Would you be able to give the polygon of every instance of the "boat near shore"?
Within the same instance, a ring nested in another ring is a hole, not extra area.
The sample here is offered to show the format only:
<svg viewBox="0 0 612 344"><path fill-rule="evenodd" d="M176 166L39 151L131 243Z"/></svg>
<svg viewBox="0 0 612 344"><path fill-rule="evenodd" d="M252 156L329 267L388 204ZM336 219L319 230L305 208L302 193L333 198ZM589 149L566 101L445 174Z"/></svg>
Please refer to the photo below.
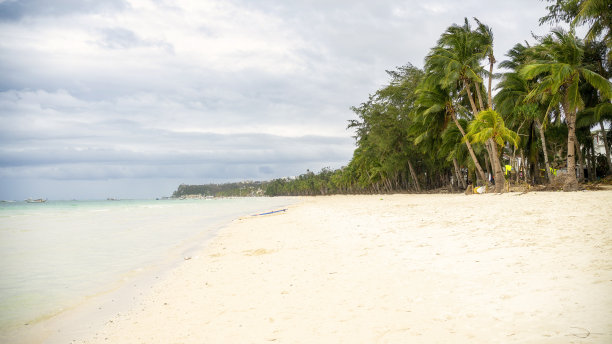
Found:
<svg viewBox="0 0 612 344"><path fill-rule="evenodd" d="M47 201L47 199L43 199L41 198L37 199L33 199L29 198L25 200L25 202L30 203L43 203Z"/></svg>

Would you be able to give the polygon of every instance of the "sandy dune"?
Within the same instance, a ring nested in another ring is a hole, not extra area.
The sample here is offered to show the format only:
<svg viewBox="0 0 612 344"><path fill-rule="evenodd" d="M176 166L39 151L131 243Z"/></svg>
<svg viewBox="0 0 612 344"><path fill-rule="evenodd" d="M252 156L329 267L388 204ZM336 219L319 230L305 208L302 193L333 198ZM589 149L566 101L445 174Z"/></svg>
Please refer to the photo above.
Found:
<svg viewBox="0 0 612 344"><path fill-rule="evenodd" d="M236 220L211 241L203 251L184 261L141 297L131 310L110 316L103 327L72 339L78 343L476 343L612 343L612 191L595 192L462 195L413 195L339 196L307 198L282 214Z"/></svg>

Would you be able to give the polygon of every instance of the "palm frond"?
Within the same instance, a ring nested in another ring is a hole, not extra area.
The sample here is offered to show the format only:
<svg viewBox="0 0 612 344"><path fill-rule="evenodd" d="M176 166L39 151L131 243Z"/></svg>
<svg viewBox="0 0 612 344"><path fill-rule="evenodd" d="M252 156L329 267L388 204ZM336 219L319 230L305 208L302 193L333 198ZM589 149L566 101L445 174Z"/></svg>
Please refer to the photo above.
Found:
<svg viewBox="0 0 612 344"><path fill-rule="evenodd" d="M606 79L600 75L596 73L585 68L582 68L580 71L582 75L586 81L600 92L601 96L604 100L608 100L612 99L612 85L609 80Z"/></svg>
<svg viewBox="0 0 612 344"><path fill-rule="evenodd" d="M541 74L546 73L550 73L554 67L550 64L546 64L542 63L537 64L533 64L525 65L519 71L519 75L527 80L531 80Z"/></svg>

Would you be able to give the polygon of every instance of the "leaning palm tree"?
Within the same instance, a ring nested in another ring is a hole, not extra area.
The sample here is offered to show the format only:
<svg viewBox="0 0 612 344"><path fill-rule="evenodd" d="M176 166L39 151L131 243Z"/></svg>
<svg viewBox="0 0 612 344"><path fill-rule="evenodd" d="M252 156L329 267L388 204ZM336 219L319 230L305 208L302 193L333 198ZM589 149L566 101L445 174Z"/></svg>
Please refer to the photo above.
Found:
<svg viewBox="0 0 612 344"><path fill-rule="evenodd" d="M578 87L585 81L599 91L602 99L610 99L612 92L612 87L609 81L598 74L584 67L583 62L584 51L581 42L572 31L566 32L560 29L555 29L552 33L542 38L539 45L534 47L539 59L521 68L519 75L528 80L540 77L538 85L528 94L527 99L534 99L543 94L560 95L560 104L563 110L568 128L567 157L567 163L568 177L563 187L565 191L577 191L578 183L575 172L576 166L575 158L576 134L576 112L585 106Z"/></svg>
<svg viewBox="0 0 612 344"><path fill-rule="evenodd" d="M472 113L470 119L477 115L481 111L485 109L482 94L484 92L483 81L481 76L487 74L479 62L488 57L491 65L495 62L492 53L492 33L487 26L477 21L479 28L473 31L466 17L463 25L452 25L443 33L435 46L425 60L425 68L429 82L447 94L447 98L451 99L451 107L444 106L457 125L456 106L460 104L462 99L468 99ZM472 147L467 146L480 178L488 182ZM490 155L490 141L485 144ZM501 166L494 166L494 170L501 170ZM489 93L489 106L491 106L491 98ZM463 127L458 128L463 131ZM478 102L476 106L476 98Z"/></svg>
<svg viewBox="0 0 612 344"><path fill-rule="evenodd" d="M444 32L431 52L426 58L425 63L426 72L438 78L438 82L441 87L445 89L459 88L466 93L475 116L478 111L472 91L479 92L482 81L483 68L479 64L484 57L482 53L483 49L481 45L483 42L482 38L474 33L466 17L464 25L460 26L455 24L450 27Z"/></svg>
<svg viewBox="0 0 612 344"><path fill-rule="evenodd" d="M500 165L498 147L503 147L506 141L513 143L517 147L519 139L517 134L505 126L502 116L494 110L489 109L479 113L475 119L468 125L468 132L465 139L474 142L485 142L491 140L495 143L492 146L493 154L490 156L494 164ZM504 173L500 170L496 170L495 181L496 179L495 192L502 193L504 188Z"/></svg>
<svg viewBox="0 0 612 344"><path fill-rule="evenodd" d="M417 108L415 112L415 122L420 124L421 135L417 136L415 140L417 144L425 140L426 136L440 136L447 127L448 123L452 120L460 132L462 136L466 135L464 127L461 123L456 104L454 102L454 97L450 90L444 90L431 76L422 82L417 92L418 96L417 101ZM466 140L465 144L474 163L479 178L484 182L488 180L485 175L484 171L478 160L475 152L470 142Z"/></svg>
<svg viewBox="0 0 612 344"><path fill-rule="evenodd" d="M474 18L478 25L476 32L477 37L480 42L481 52L482 55L487 57L489 62L488 85L487 91L488 99L488 108L493 109L492 90L493 68L496 61L493 52L493 33L491 28L481 22L476 18Z"/></svg>

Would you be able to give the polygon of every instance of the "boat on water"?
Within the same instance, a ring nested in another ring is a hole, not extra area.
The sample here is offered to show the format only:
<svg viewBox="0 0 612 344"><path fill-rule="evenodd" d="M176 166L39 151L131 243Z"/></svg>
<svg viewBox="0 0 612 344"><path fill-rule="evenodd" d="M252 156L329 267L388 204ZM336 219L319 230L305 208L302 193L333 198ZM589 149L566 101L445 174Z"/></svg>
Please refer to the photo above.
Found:
<svg viewBox="0 0 612 344"><path fill-rule="evenodd" d="M47 201L47 199L43 199L41 198L37 199L33 199L29 198L25 200L25 202L30 203L43 203Z"/></svg>

